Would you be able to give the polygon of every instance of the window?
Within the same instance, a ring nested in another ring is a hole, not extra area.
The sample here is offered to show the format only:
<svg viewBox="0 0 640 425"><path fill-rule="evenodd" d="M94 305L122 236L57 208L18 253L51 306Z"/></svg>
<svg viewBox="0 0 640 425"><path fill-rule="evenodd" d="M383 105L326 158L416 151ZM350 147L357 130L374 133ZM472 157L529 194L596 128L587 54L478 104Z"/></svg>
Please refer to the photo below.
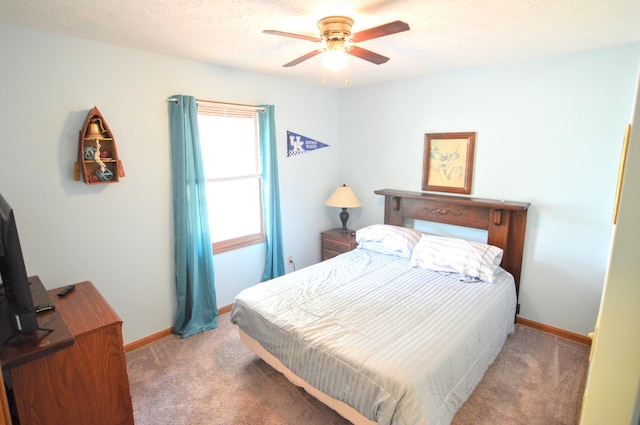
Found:
<svg viewBox="0 0 640 425"><path fill-rule="evenodd" d="M209 217L209 224L214 254L265 241L263 230L261 192L261 174L258 123L257 111L235 106L200 102L198 106L198 122L205 175L207 182L207 197Z"/></svg>

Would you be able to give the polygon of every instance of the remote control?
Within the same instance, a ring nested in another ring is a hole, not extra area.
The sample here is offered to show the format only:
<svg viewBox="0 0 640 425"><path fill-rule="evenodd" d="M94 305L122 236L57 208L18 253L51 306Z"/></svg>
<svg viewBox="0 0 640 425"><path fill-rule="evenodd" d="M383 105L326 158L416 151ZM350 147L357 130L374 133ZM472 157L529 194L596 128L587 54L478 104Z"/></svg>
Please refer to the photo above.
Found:
<svg viewBox="0 0 640 425"><path fill-rule="evenodd" d="M73 290L75 289L75 285L70 285L65 287L57 293L58 298L59 297L63 297Z"/></svg>
<svg viewBox="0 0 640 425"><path fill-rule="evenodd" d="M50 303L45 303L47 304L42 304L35 307L36 314L37 313L42 313L40 312L50 311L55 309L55 307L54 305Z"/></svg>

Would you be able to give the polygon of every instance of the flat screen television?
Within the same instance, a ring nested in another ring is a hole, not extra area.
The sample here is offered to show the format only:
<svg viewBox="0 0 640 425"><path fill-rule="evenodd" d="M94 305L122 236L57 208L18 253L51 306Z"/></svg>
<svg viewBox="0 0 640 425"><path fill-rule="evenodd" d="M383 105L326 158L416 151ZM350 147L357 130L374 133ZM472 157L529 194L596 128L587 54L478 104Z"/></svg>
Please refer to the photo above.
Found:
<svg viewBox="0 0 640 425"><path fill-rule="evenodd" d="M3 302L7 303L7 308L2 310L8 312L8 318L13 328L11 335L34 332L39 329L28 277L25 265L13 210L4 197L0 193L0 273L2 281L2 286L0 292L5 296Z"/></svg>

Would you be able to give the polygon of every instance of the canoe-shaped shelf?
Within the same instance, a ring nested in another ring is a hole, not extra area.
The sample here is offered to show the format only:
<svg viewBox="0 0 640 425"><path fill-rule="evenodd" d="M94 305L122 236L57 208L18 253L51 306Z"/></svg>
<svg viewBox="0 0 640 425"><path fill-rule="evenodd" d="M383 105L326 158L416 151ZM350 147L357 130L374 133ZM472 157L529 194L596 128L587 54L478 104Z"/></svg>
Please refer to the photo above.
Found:
<svg viewBox="0 0 640 425"><path fill-rule="evenodd" d="M79 135L78 156L74 171L74 180L78 181L82 179L87 184L103 184L119 182L120 178L124 177L124 170L118 155L116 143L110 128L96 106L89 111Z"/></svg>

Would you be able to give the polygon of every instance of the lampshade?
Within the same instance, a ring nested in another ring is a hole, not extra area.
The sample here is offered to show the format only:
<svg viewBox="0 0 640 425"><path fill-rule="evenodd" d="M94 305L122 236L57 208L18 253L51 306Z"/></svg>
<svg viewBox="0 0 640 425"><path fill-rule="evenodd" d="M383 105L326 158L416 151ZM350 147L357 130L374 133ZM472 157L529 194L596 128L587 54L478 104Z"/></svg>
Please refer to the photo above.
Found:
<svg viewBox="0 0 640 425"><path fill-rule="evenodd" d="M361 206L360 202L349 186L343 185L337 188L336 190L326 202L325 204L328 206L343 208L356 208Z"/></svg>

